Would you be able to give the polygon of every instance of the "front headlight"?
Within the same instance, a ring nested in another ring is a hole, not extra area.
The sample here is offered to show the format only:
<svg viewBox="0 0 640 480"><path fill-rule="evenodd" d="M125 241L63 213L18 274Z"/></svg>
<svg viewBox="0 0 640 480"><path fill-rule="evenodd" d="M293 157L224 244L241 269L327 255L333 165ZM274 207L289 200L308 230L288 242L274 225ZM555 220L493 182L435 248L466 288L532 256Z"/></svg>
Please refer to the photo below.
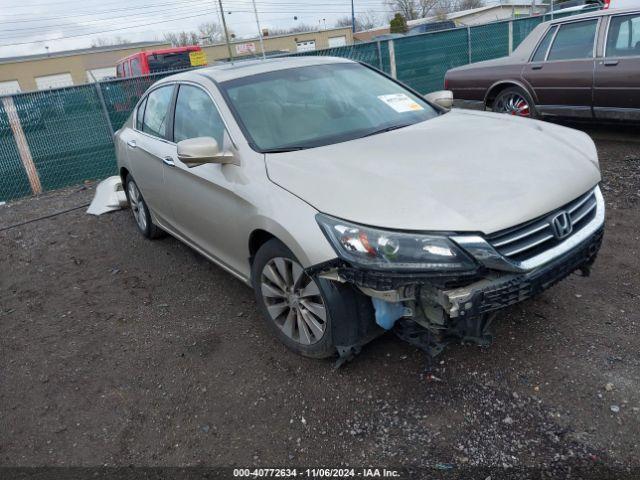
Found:
<svg viewBox="0 0 640 480"><path fill-rule="evenodd" d="M476 267L474 261L444 236L387 231L374 228L357 225L321 214L317 214L316 219L340 257L356 266L391 270L396 269L426 270L433 271L462 271L471 270Z"/></svg>

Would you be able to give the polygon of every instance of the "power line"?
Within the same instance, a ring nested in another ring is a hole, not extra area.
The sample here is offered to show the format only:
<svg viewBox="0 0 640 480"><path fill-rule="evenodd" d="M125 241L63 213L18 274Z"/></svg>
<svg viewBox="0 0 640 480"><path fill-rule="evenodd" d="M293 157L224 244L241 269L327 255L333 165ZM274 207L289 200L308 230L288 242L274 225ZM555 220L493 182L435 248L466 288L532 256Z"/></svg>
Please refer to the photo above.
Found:
<svg viewBox="0 0 640 480"><path fill-rule="evenodd" d="M168 19L162 21L152 22L144 24L138 24L130 26L94 32L74 35L64 36L39 40L24 42L18 42L6 44L0 44L0 47L14 46L53 41L58 40L88 36L113 32L148 26L170 22L174 21L201 17L202 13L199 14ZM204 13L215 13L215 10L212 10Z"/></svg>
<svg viewBox="0 0 640 480"><path fill-rule="evenodd" d="M35 32L50 28L60 28L68 26L82 27L87 24L91 24L103 22L108 22L114 20L121 22L123 16L116 16L91 20L81 21L81 23L75 22L71 23L67 23L47 25L41 25L30 27L25 27L12 29L4 28L0 31L0 33L9 32L34 31ZM149 14L156 14L168 12L181 13L189 13L187 12L196 13L191 9L180 9L172 8L168 9L155 10L148 12L142 12L128 15L127 20L133 19L139 17L144 17L149 18Z"/></svg>
<svg viewBox="0 0 640 480"><path fill-rule="evenodd" d="M206 9L189 15L169 18L152 22L129 24L121 27L105 29L91 32L84 32L87 26L77 23L72 23L52 25L42 25L12 29L3 29L4 32L31 32L19 35L23 37L41 32L45 32L50 28L57 28L67 26L78 26L79 28L71 31L71 36L67 33L56 37L27 41L13 42L0 45L0 47L16 46L96 35L121 31L194 18L213 13L219 13L218 9L212 10ZM311 10L319 6L312 4L302 5L287 1L281 1L265 2L259 0L255 1L265 5L261 11L264 21L284 20L297 16L320 14L338 15L351 13L343 2L339 3L328 2L322 10ZM240 7L249 7L250 3L246 0L226 0L231 12L244 14L254 12L249 8L245 9ZM143 13L134 13L129 15L129 19L170 11L174 12L178 11L186 13L190 9L184 7L180 8L160 9L151 8ZM109 17L90 20L79 23L104 23L108 24L112 21L119 21L116 25L120 25L121 14L117 17ZM152 6L146 5L125 7L119 10L104 10L93 14L105 14L113 11L136 10ZM178 5L187 3L193 6L193 2L187 1L178 1L167 3L157 4L153 7L168 5ZM67 3L63 1L46 3L47 6ZM67 16L65 18L91 15L87 13ZM234 21L232 24L253 23L249 21ZM276 7L295 6L295 10L287 8L280 9ZM388 10L372 10L376 12L388 13ZM331 9L340 6L346 8L342 10ZM366 11L358 11L358 14L371 12L371 9ZM359 0L359 5L371 0ZM268 14L281 14L277 18ZM381 2L374 2L378 7ZM15 39L15 34L10 37ZM51 19L64 17L52 17ZM83 32L76 34L72 32ZM8 21L2 23L12 23Z"/></svg>
<svg viewBox="0 0 640 480"><path fill-rule="evenodd" d="M144 9L147 13L149 10L159 6L187 4L193 5L195 3L203 2L209 4L209 0L183 0L181 1L170 2L164 3L143 5L135 7L128 7L98 11L78 13L71 15L65 15L53 17L49 17L33 18L33 14L29 14L29 18L22 18L15 20L0 21L0 24L8 24L30 22L28 23L52 20L72 18L105 14L110 13Z"/></svg>
<svg viewBox="0 0 640 480"><path fill-rule="evenodd" d="M49 25L40 25L36 26L11 29L3 29L2 32L28 32L18 36L25 36L45 32L50 28L57 28L69 26L79 27L71 31L84 31L89 24L101 23L112 24L116 21L115 25L120 25L121 15L114 17L110 17L85 21L80 24L76 22L72 23ZM303 12L293 11L287 12L279 10L263 10L262 15L272 13L280 14L296 15L316 13L325 14L346 14L351 12L344 10L339 11L322 9L324 10L307 10ZM144 13L131 14L128 19L131 20L140 17L148 17L149 13L157 14L167 12L186 13L190 10L183 7L179 9L171 8L148 11ZM253 9L237 9L233 8L232 12L239 13L253 13ZM203 11L191 12L189 13L210 13L208 9ZM14 37L17 35L13 34L9 37ZM0 38L6 38L1 36Z"/></svg>

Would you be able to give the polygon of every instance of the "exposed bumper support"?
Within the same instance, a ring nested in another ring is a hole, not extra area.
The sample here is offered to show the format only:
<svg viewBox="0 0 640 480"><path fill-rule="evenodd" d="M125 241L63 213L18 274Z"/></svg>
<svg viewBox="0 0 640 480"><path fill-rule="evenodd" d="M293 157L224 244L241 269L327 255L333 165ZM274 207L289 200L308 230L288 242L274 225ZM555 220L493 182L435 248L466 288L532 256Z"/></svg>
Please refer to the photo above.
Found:
<svg viewBox="0 0 640 480"><path fill-rule="evenodd" d="M452 318L467 316L479 316L514 304L527 299L540 293L566 277L573 272L580 269L586 272L593 262L601 245L604 230L601 228L568 253L562 256L540 268L524 274L502 274L498 273L465 287L446 290L440 290L427 287L422 289L421 298L436 302L441 305L447 315Z"/></svg>

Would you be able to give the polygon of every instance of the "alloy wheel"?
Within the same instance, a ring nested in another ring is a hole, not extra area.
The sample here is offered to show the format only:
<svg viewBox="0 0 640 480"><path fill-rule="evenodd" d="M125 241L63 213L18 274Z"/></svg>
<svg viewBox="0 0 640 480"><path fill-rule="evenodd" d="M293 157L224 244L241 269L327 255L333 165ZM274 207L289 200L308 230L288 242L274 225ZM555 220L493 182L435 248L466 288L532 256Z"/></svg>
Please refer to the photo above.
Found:
<svg viewBox="0 0 640 480"><path fill-rule="evenodd" d="M138 225L143 232L146 231L147 226L146 207L135 182L130 181L128 185L128 190L130 205L135 219Z"/></svg>
<svg viewBox="0 0 640 480"><path fill-rule="evenodd" d="M261 293L271 319L282 331L290 339L303 345L310 345L320 341L326 332L327 318L326 307L318 286L312 277L306 274L301 266L293 260L283 257L274 257L264 266L261 276Z"/></svg>
<svg viewBox="0 0 640 480"><path fill-rule="evenodd" d="M517 93L509 93L509 94L499 98L496 111L516 116L531 117L531 111L529 103L523 96Z"/></svg>

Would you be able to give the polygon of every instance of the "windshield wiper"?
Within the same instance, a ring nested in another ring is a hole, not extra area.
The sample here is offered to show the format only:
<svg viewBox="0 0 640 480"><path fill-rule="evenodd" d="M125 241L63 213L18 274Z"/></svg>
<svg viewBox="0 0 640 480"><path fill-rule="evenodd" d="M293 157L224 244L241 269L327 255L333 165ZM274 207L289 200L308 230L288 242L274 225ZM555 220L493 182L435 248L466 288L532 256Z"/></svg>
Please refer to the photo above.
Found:
<svg viewBox="0 0 640 480"><path fill-rule="evenodd" d="M310 147L296 146L291 146L287 147L281 147L263 150L262 149L262 153L282 153L301 150L305 149Z"/></svg>
<svg viewBox="0 0 640 480"><path fill-rule="evenodd" d="M362 138L367 137L383 133L413 125L413 123L406 123L408 124L403 124L395 125L387 127L377 130L370 132L359 138Z"/></svg>

